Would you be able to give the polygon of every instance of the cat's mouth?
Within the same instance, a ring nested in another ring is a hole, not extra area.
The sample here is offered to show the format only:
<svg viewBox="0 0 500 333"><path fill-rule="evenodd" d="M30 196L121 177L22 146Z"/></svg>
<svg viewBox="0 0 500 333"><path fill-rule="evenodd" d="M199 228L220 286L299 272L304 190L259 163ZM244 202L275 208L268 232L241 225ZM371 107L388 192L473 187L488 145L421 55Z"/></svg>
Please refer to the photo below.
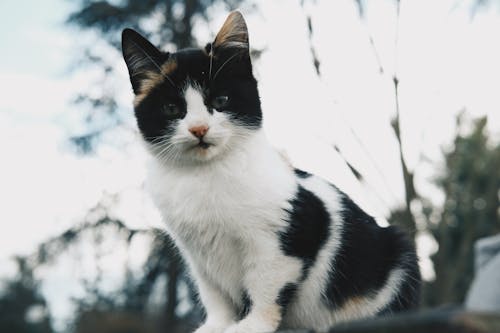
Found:
<svg viewBox="0 0 500 333"><path fill-rule="evenodd" d="M212 144L202 141L200 141L197 146L203 149L208 149L211 145L212 147Z"/></svg>
<svg viewBox="0 0 500 333"><path fill-rule="evenodd" d="M212 146L214 146L214 144L201 140L191 148L196 149L206 150L210 148Z"/></svg>

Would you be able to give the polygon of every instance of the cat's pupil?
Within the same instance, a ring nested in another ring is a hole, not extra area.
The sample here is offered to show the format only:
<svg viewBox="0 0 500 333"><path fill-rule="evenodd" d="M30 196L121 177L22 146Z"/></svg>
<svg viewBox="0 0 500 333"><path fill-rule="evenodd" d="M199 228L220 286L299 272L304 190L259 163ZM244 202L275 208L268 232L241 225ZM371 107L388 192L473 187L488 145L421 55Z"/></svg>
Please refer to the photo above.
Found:
<svg viewBox="0 0 500 333"><path fill-rule="evenodd" d="M212 102L212 107L216 109L218 109L222 108L227 105L229 99L228 96L222 95L214 98Z"/></svg>

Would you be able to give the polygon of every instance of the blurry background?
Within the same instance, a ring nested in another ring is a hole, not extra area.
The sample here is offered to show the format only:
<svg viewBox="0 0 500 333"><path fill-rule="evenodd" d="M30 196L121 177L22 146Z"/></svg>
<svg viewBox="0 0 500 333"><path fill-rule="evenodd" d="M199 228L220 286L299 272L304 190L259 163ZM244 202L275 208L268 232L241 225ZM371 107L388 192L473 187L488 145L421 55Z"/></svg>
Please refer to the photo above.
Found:
<svg viewBox="0 0 500 333"><path fill-rule="evenodd" d="M267 133L271 141L298 166L333 181L372 214L404 228L415 237L425 281L422 308L463 303L474 275L473 244L479 238L500 233L499 201L500 175L500 1L491 0L396 1L331 0L274 1L254 0L81 0L7 1L0 2L0 153L0 332L188 332L204 315L196 303L194 290L152 204L142 188L147 156L141 144L132 111L132 91L119 47L122 28L133 27L167 50L210 43L230 10L240 8L248 22L255 74L259 81Z"/></svg>

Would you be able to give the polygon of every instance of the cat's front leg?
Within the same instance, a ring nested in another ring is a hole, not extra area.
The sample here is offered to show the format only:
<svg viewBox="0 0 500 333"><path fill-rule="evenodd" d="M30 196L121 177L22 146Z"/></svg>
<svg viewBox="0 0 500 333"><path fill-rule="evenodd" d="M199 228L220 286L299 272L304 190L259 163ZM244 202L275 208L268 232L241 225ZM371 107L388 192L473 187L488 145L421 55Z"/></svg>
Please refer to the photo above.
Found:
<svg viewBox="0 0 500 333"><path fill-rule="evenodd" d="M207 279L198 274L195 274L195 278L198 288L200 297L206 312L207 316L204 324L197 329L194 333L222 333L236 321L234 319L235 315L234 311L228 299Z"/></svg>
<svg viewBox="0 0 500 333"><path fill-rule="evenodd" d="M229 327L224 333L268 333L273 332L279 327L285 308L293 297L295 291L302 272L302 264L298 259L278 254L280 250L276 249L274 252L261 253L263 255L256 255L256 260L246 275L244 283L250 300L250 310L245 318ZM270 253L275 254L270 256Z"/></svg>
<svg viewBox="0 0 500 333"><path fill-rule="evenodd" d="M277 304L271 304L266 307L257 308L253 311L245 318L237 323L234 324L225 330L224 333L270 333L275 332L279 325L281 321L282 316L281 309Z"/></svg>

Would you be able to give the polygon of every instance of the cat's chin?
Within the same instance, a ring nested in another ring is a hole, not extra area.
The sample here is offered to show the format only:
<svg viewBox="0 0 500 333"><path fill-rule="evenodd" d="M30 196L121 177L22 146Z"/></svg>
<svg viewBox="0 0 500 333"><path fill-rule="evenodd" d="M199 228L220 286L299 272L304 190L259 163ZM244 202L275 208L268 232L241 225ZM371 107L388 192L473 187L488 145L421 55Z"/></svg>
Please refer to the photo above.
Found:
<svg viewBox="0 0 500 333"><path fill-rule="evenodd" d="M181 164L197 164L199 165L208 163L213 161L219 159L224 150L223 145L219 144L218 145L211 143L200 143L192 146L183 151L178 157L178 162Z"/></svg>
<svg viewBox="0 0 500 333"><path fill-rule="evenodd" d="M217 155L216 153L217 147L211 144L202 143L195 146L190 149L189 153L191 157L197 160L203 161L211 159Z"/></svg>
<svg viewBox="0 0 500 333"><path fill-rule="evenodd" d="M199 145L195 147L191 150L189 155L193 161L200 163L210 162L216 158L219 158L223 150L220 146L212 144L207 144L209 145Z"/></svg>

